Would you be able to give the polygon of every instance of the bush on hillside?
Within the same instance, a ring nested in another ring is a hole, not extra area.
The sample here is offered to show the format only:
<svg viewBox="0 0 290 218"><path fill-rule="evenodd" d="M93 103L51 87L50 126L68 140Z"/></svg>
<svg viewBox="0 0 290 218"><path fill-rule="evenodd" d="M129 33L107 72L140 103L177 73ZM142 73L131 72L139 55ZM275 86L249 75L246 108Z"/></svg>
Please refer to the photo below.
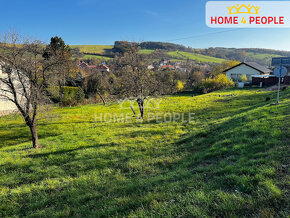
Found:
<svg viewBox="0 0 290 218"><path fill-rule="evenodd" d="M219 75L213 78L210 78L204 79L195 87L196 91L203 92L201 93L206 93L222 89L229 88L234 86L234 82L230 79L224 74L219 74Z"/></svg>

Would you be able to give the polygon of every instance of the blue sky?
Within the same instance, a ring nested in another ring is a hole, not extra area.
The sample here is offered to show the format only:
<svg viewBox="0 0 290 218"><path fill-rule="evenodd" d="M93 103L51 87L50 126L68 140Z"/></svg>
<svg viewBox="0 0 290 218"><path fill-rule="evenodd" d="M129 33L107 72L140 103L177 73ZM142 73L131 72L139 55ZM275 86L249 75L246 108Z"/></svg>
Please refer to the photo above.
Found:
<svg viewBox="0 0 290 218"><path fill-rule="evenodd" d="M213 29L206 26L205 21L205 0L128 0L24 0L1 0L0 27L0 33L7 32L12 29L24 35L39 39L43 41L48 42L51 36L60 36L69 44L113 44L115 40L144 41L166 41L191 46L195 48L216 47L250 47L269 48L285 50L290 50L290 29Z"/></svg>

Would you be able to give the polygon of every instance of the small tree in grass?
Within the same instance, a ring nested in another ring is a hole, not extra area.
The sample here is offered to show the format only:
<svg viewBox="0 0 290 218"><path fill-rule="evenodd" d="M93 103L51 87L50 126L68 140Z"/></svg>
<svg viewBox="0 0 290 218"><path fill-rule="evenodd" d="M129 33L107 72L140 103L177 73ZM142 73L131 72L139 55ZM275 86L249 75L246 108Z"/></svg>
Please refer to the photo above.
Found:
<svg viewBox="0 0 290 218"><path fill-rule="evenodd" d="M48 86L53 77L53 72L55 68L62 67L63 62L57 59L46 61L43 56L44 52L44 47L42 43L38 41L30 41L21 39L21 37L15 33L10 33L4 38L0 44L0 63L2 67L3 74L0 78L0 98L14 103L17 108L23 117L27 126L29 127L32 137L32 143L34 148L38 148L39 146L37 126L37 118L40 105L45 103L49 100L46 96Z"/></svg>
<svg viewBox="0 0 290 218"><path fill-rule="evenodd" d="M154 72L148 69L148 65L150 65L150 60L148 56L142 55L138 53L138 48L135 46L131 46L130 50L123 55L122 57L118 57L115 64L116 66L115 73L117 78L115 83L117 91L121 96L132 97L134 96L139 107L140 113L142 119L144 116L144 103L145 99L154 94L158 92L158 88L155 77Z"/></svg>
<svg viewBox="0 0 290 218"><path fill-rule="evenodd" d="M97 94L100 98L105 106L106 102L104 95L106 92L110 91L111 86L110 79L112 78L110 73L108 72L103 73L96 69L90 69L86 71L87 75L86 79L85 80L85 89L88 96Z"/></svg>

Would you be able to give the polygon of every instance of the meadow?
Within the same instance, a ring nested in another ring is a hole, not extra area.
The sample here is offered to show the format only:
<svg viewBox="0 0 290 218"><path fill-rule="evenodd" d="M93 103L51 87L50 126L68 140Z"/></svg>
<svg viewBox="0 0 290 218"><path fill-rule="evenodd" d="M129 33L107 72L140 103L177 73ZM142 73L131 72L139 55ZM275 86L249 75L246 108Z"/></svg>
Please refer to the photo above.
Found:
<svg viewBox="0 0 290 218"><path fill-rule="evenodd" d="M78 48L81 50L79 51L83 53L98 54L106 54L107 50L110 50L114 47L110 45L70 45L71 48Z"/></svg>
<svg viewBox="0 0 290 218"><path fill-rule="evenodd" d="M204 55L200 54L187 52L179 51L169 51L171 52L167 52L167 54L176 59L185 60L189 59L191 60L203 62L210 63L221 63L225 61L225 59L217 58Z"/></svg>
<svg viewBox="0 0 290 218"><path fill-rule="evenodd" d="M81 58L86 59L98 59L106 61L108 60L112 60L113 58L103 56L97 55L85 55Z"/></svg>
<svg viewBox="0 0 290 218"><path fill-rule="evenodd" d="M223 90L203 95L181 94L153 99L145 110L144 122L133 116L128 101L121 105L117 102L104 106L100 104L61 108L52 106L49 111L42 112L39 118L39 132L41 149L31 149L29 131L19 115L0 116L0 217L69 217L148 217L226 217L289 217L289 177L288 168L289 164L290 120L290 90L282 91L280 105L274 105L276 92L267 92L256 88ZM173 113L182 113L185 118L171 122L159 121L149 115L159 113L167 119ZM119 116L118 120L104 121L102 114L109 113ZM194 120L187 120L190 113L194 113ZM130 114L126 122L121 115ZM265 97L270 97L271 101L265 101Z"/></svg>

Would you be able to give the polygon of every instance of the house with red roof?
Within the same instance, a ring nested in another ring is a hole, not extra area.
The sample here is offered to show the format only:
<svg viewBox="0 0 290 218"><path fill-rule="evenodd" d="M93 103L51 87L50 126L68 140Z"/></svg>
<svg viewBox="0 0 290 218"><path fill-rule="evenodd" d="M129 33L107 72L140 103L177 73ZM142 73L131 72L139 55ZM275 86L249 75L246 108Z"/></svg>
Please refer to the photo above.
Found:
<svg viewBox="0 0 290 218"><path fill-rule="evenodd" d="M101 72L109 72L110 70L108 66L104 64L98 65L90 65L87 63L83 61L82 62L78 64L78 67L82 69L96 69L100 71Z"/></svg>
<svg viewBox="0 0 290 218"><path fill-rule="evenodd" d="M172 65L164 65L160 68L163 70L170 69L168 70L173 70L176 68Z"/></svg>

